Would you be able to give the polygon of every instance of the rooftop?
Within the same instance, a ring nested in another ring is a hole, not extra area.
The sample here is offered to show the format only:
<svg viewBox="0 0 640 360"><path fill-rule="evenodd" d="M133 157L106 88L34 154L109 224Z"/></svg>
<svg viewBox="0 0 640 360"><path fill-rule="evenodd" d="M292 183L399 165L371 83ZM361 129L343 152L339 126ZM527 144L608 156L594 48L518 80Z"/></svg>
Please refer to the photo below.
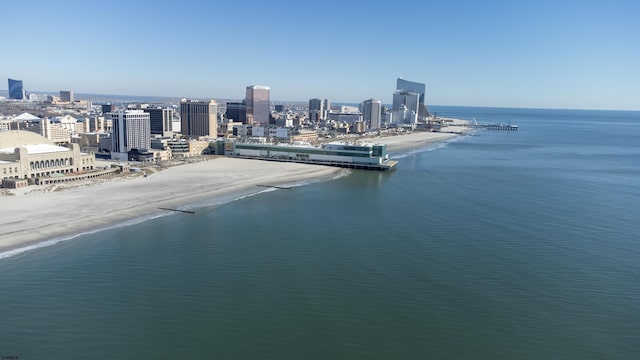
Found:
<svg viewBox="0 0 640 360"><path fill-rule="evenodd" d="M28 154L39 154L61 152L67 152L72 151L68 148L64 147L55 145L47 144L33 144L29 145L23 145L27 150ZM15 147L4 148L0 149L0 153L7 154L13 154L15 150Z"/></svg>

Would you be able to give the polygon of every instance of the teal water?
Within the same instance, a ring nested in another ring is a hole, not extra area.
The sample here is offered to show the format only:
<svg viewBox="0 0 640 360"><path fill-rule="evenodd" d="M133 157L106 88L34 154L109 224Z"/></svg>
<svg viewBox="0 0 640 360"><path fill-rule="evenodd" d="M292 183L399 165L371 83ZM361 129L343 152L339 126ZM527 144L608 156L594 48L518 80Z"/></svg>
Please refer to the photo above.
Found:
<svg viewBox="0 0 640 360"><path fill-rule="evenodd" d="M401 161L396 172L356 172L333 181L262 193L222 205L198 210L195 215L176 214L80 237L0 260L0 355L28 359L111 358L132 359L216 358L231 359L427 359L635 359L640 353L640 133L640 112L625 112L438 107L438 114L487 122L510 122L520 124L519 132L483 131L442 144L394 155Z"/></svg>

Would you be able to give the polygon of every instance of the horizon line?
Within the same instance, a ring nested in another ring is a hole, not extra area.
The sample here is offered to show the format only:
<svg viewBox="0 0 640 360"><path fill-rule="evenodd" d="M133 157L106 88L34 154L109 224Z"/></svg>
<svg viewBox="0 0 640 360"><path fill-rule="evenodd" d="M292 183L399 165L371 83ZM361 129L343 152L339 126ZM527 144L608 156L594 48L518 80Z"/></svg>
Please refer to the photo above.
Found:
<svg viewBox="0 0 640 360"><path fill-rule="evenodd" d="M582 108L564 107L560 108L556 107L515 106L478 105L462 105L440 104L429 104L426 106L445 106L454 107L487 108L521 109L544 110L573 110L596 111L615 111L640 112L640 108L636 109L622 109L600 108ZM74 92L74 95L83 96L106 96L129 97L139 97L153 99L184 99L182 98L200 100L215 99L230 100L238 100L238 98L212 97L197 97L175 96L142 95L120 94L90 93L79 92L77 93L72 90L61 90L64 91L70 91ZM273 102L305 103L309 100L283 100L269 100ZM59 93L59 91L49 91L33 90L32 93L39 93L52 94ZM354 104L361 103L359 102L341 101L335 100L335 103ZM8 89L6 90L0 90L0 92L6 92L8 95Z"/></svg>

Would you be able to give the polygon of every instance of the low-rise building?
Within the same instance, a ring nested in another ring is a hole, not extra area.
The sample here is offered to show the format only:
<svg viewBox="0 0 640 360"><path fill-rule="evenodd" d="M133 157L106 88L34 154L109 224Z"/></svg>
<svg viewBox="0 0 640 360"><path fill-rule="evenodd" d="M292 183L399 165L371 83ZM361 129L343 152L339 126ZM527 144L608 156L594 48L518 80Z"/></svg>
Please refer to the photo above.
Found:
<svg viewBox="0 0 640 360"><path fill-rule="evenodd" d="M69 174L77 174L94 170L95 164L95 157L93 153L82 153L78 144L70 144L66 147L57 145L43 136L27 131L15 131L0 132L0 176L1 180L8 179L28 180L29 184L38 184L49 178Z"/></svg>

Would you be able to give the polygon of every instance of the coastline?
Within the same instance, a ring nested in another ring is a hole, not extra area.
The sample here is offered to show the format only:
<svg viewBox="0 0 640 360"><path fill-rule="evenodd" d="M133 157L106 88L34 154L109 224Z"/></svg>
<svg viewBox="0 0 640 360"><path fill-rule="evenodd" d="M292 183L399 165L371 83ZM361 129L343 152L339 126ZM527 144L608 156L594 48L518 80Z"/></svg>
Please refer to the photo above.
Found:
<svg viewBox="0 0 640 360"><path fill-rule="evenodd" d="M175 166L145 177L101 181L87 185L73 186L62 191L39 192L0 197L0 206L8 210L0 222L3 231L0 237L0 259L10 253L34 247L38 244L57 239L69 239L82 234L98 231L122 224L130 224L167 213L159 208L181 209L188 207L197 207L223 197L242 193L256 187L256 193L265 190L258 185L279 185L306 180L329 178L345 170L328 166L219 157L210 160ZM366 141L386 144L391 153L420 148L458 136L468 128L455 128L455 133L421 132L399 135L367 138Z"/></svg>
<svg viewBox="0 0 640 360"><path fill-rule="evenodd" d="M79 234L105 229L115 225L133 222L137 219L168 213L158 208L181 208L210 200L243 192L262 184L275 185L334 176L343 169L323 166L289 163L278 163L221 157L206 161L172 167L146 177L138 177L123 181L103 182L87 186L74 187L58 192L47 192L0 197L0 205L7 210L0 223L3 231L0 237L0 255L53 239L71 238ZM257 193L265 188L256 188Z"/></svg>
<svg viewBox="0 0 640 360"><path fill-rule="evenodd" d="M378 136L365 139L370 142L385 144L387 145L387 152L392 153L423 148L431 144L444 141L455 137L467 135L473 129L461 126L456 126L457 123L468 123L463 120L452 120L454 125L445 127L446 131L444 132L429 132L425 131L419 132L415 131L410 133L390 136Z"/></svg>

